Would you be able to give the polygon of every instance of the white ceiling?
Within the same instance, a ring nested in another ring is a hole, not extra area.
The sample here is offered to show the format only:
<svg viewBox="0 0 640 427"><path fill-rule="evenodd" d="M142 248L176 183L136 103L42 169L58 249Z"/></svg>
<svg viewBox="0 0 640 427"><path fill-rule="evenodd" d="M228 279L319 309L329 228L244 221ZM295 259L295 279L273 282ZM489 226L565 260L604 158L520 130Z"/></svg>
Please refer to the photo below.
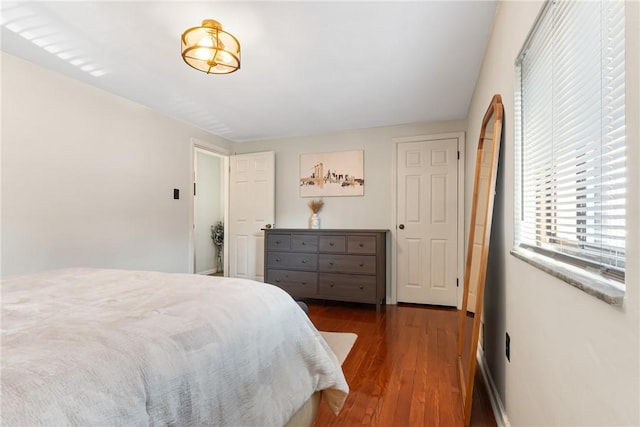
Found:
<svg viewBox="0 0 640 427"><path fill-rule="evenodd" d="M233 141L244 141L418 122L460 119L465 118L490 31L496 5L496 1L330 2L179 2L157 1L127 2L9 2L2 0L2 50L134 101ZM180 57L180 34L206 18L215 19L240 40L242 51L242 69L229 75L208 75L188 67Z"/></svg>

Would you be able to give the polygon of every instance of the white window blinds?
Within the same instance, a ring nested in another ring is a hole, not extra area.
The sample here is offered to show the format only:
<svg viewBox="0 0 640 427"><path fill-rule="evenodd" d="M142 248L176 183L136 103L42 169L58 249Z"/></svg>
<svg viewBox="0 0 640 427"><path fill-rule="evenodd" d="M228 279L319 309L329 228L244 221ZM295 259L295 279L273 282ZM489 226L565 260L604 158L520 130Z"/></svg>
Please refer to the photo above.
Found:
<svg viewBox="0 0 640 427"><path fill-rule="evenodd" d="M624 282L625 247L625 5L623 1L582 2L578 1L555 1L546 4L516 63L520 86L516 94L516 187L515 232L516 246L528 248L561 261L590 268Z"/></svg>

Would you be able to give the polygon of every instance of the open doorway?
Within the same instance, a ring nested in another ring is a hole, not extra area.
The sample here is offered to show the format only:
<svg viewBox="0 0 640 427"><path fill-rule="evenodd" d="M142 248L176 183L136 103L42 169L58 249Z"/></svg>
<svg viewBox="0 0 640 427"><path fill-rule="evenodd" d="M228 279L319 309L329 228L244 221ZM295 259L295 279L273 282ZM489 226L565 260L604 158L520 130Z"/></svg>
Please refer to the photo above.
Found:
<svg viewBox="0 0 640 427"><path fill-rule="evenodd" d="M217 153L194 145L193 160L194 177L193 208L193 270L196 274L217 275L225 275L225 245L224 232L226 224L225 215L227 211L226 200L226 173L228 161L226 156Z"/></svg>

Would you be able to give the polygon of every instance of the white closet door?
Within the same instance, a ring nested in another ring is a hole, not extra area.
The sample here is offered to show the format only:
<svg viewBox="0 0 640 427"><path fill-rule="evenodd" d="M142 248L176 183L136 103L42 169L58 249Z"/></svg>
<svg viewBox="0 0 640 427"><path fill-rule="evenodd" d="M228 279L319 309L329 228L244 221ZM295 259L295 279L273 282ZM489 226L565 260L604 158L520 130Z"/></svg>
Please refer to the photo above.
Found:
<svg viewBox="0 0 640 427"><path fill-rule="evenodd" d="M403 302L453 306L457 305L457 277L458 237L457 233L458 215L458 159L457 138L399 143L397 147L397 266L397 301Z"/></svg>
<svg viewBox="0 0 640 427"><path fill-rule="evenodd" d="M272 226L275 218L275 152L263 152L230 156L229 223L229 268L231 277L241 277L264 282L264 233L261 229Z"/></svg>

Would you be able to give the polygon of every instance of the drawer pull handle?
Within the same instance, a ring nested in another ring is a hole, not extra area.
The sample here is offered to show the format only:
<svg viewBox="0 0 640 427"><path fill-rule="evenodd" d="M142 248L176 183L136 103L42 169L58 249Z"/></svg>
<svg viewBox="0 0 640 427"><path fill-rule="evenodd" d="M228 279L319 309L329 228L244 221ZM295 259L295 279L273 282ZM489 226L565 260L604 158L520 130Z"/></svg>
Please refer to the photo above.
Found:
<svg viewBox="0 0 640 427"><path fill-rule="evenodd" d="M276 241L275 242L276 245L280 244L280 241L278 240Z"/></svg>
<svg viewBox="0 0 640 427"><path fill-rule="evenodd" d="M276 258L275 260L276 262L280 262L282 260L280 258Z"/></svg>
<svg viewBox="0 0 640 427"><path fill-rule="evenodd" d="M304 264L306 263L306 260L303 260L301 261L303 265Z"/></svg>
<svg viewBox="0 0 640 427"><path fill-rule="evenodd" d="M306 245L306 241L305 243L303 240L302 245Z"/></svg>
<svg viewBox="0 0 640 427"><path fill-rule="evenodd" d="M330 283L330 287L333 288L334 287L334 283Z"/></svg>
<svg viewBox="0 0 640 427"><path fill-rule="evenodd" d="M276 283L280 283L281 280L280 279L276 279Z"/></svg>
<svg viewBox="0 0 640 427"><path fill-rule="evenodd" d="M330 260L329 265L333 266L335 264L333 263L335 262L331 261Z"/></svg>
<svg viewBox="0 0 640 427"><path fill-rule="evenodd" d="M360 263L360 267L363 267L365 265L362 263Z"/></svg>
<svg viewBox="0 0 640 427"><path fill-rule="evenodd" d="M308 283L306 282L301 282L302 285L306 285Z"/></svg>
<svg viewBox="0 0 640 427"><path fill-rule="evenodd" d="M363 247L364 245L365 244L361 243L360 242L359 247Z"/></svg>
<svg viewBox="0 0 640 427"><path fill-rule="evenodd" d="M361 284L359 287L360 290L363 290L364 288L363 284L362 286Z"/></svg>
<svg viewBox="0 0 640 427"><path fill-rule="evenodd" d="M331 242L330 241L329 246L334 246L334 244L335 243Z"/></svg>

